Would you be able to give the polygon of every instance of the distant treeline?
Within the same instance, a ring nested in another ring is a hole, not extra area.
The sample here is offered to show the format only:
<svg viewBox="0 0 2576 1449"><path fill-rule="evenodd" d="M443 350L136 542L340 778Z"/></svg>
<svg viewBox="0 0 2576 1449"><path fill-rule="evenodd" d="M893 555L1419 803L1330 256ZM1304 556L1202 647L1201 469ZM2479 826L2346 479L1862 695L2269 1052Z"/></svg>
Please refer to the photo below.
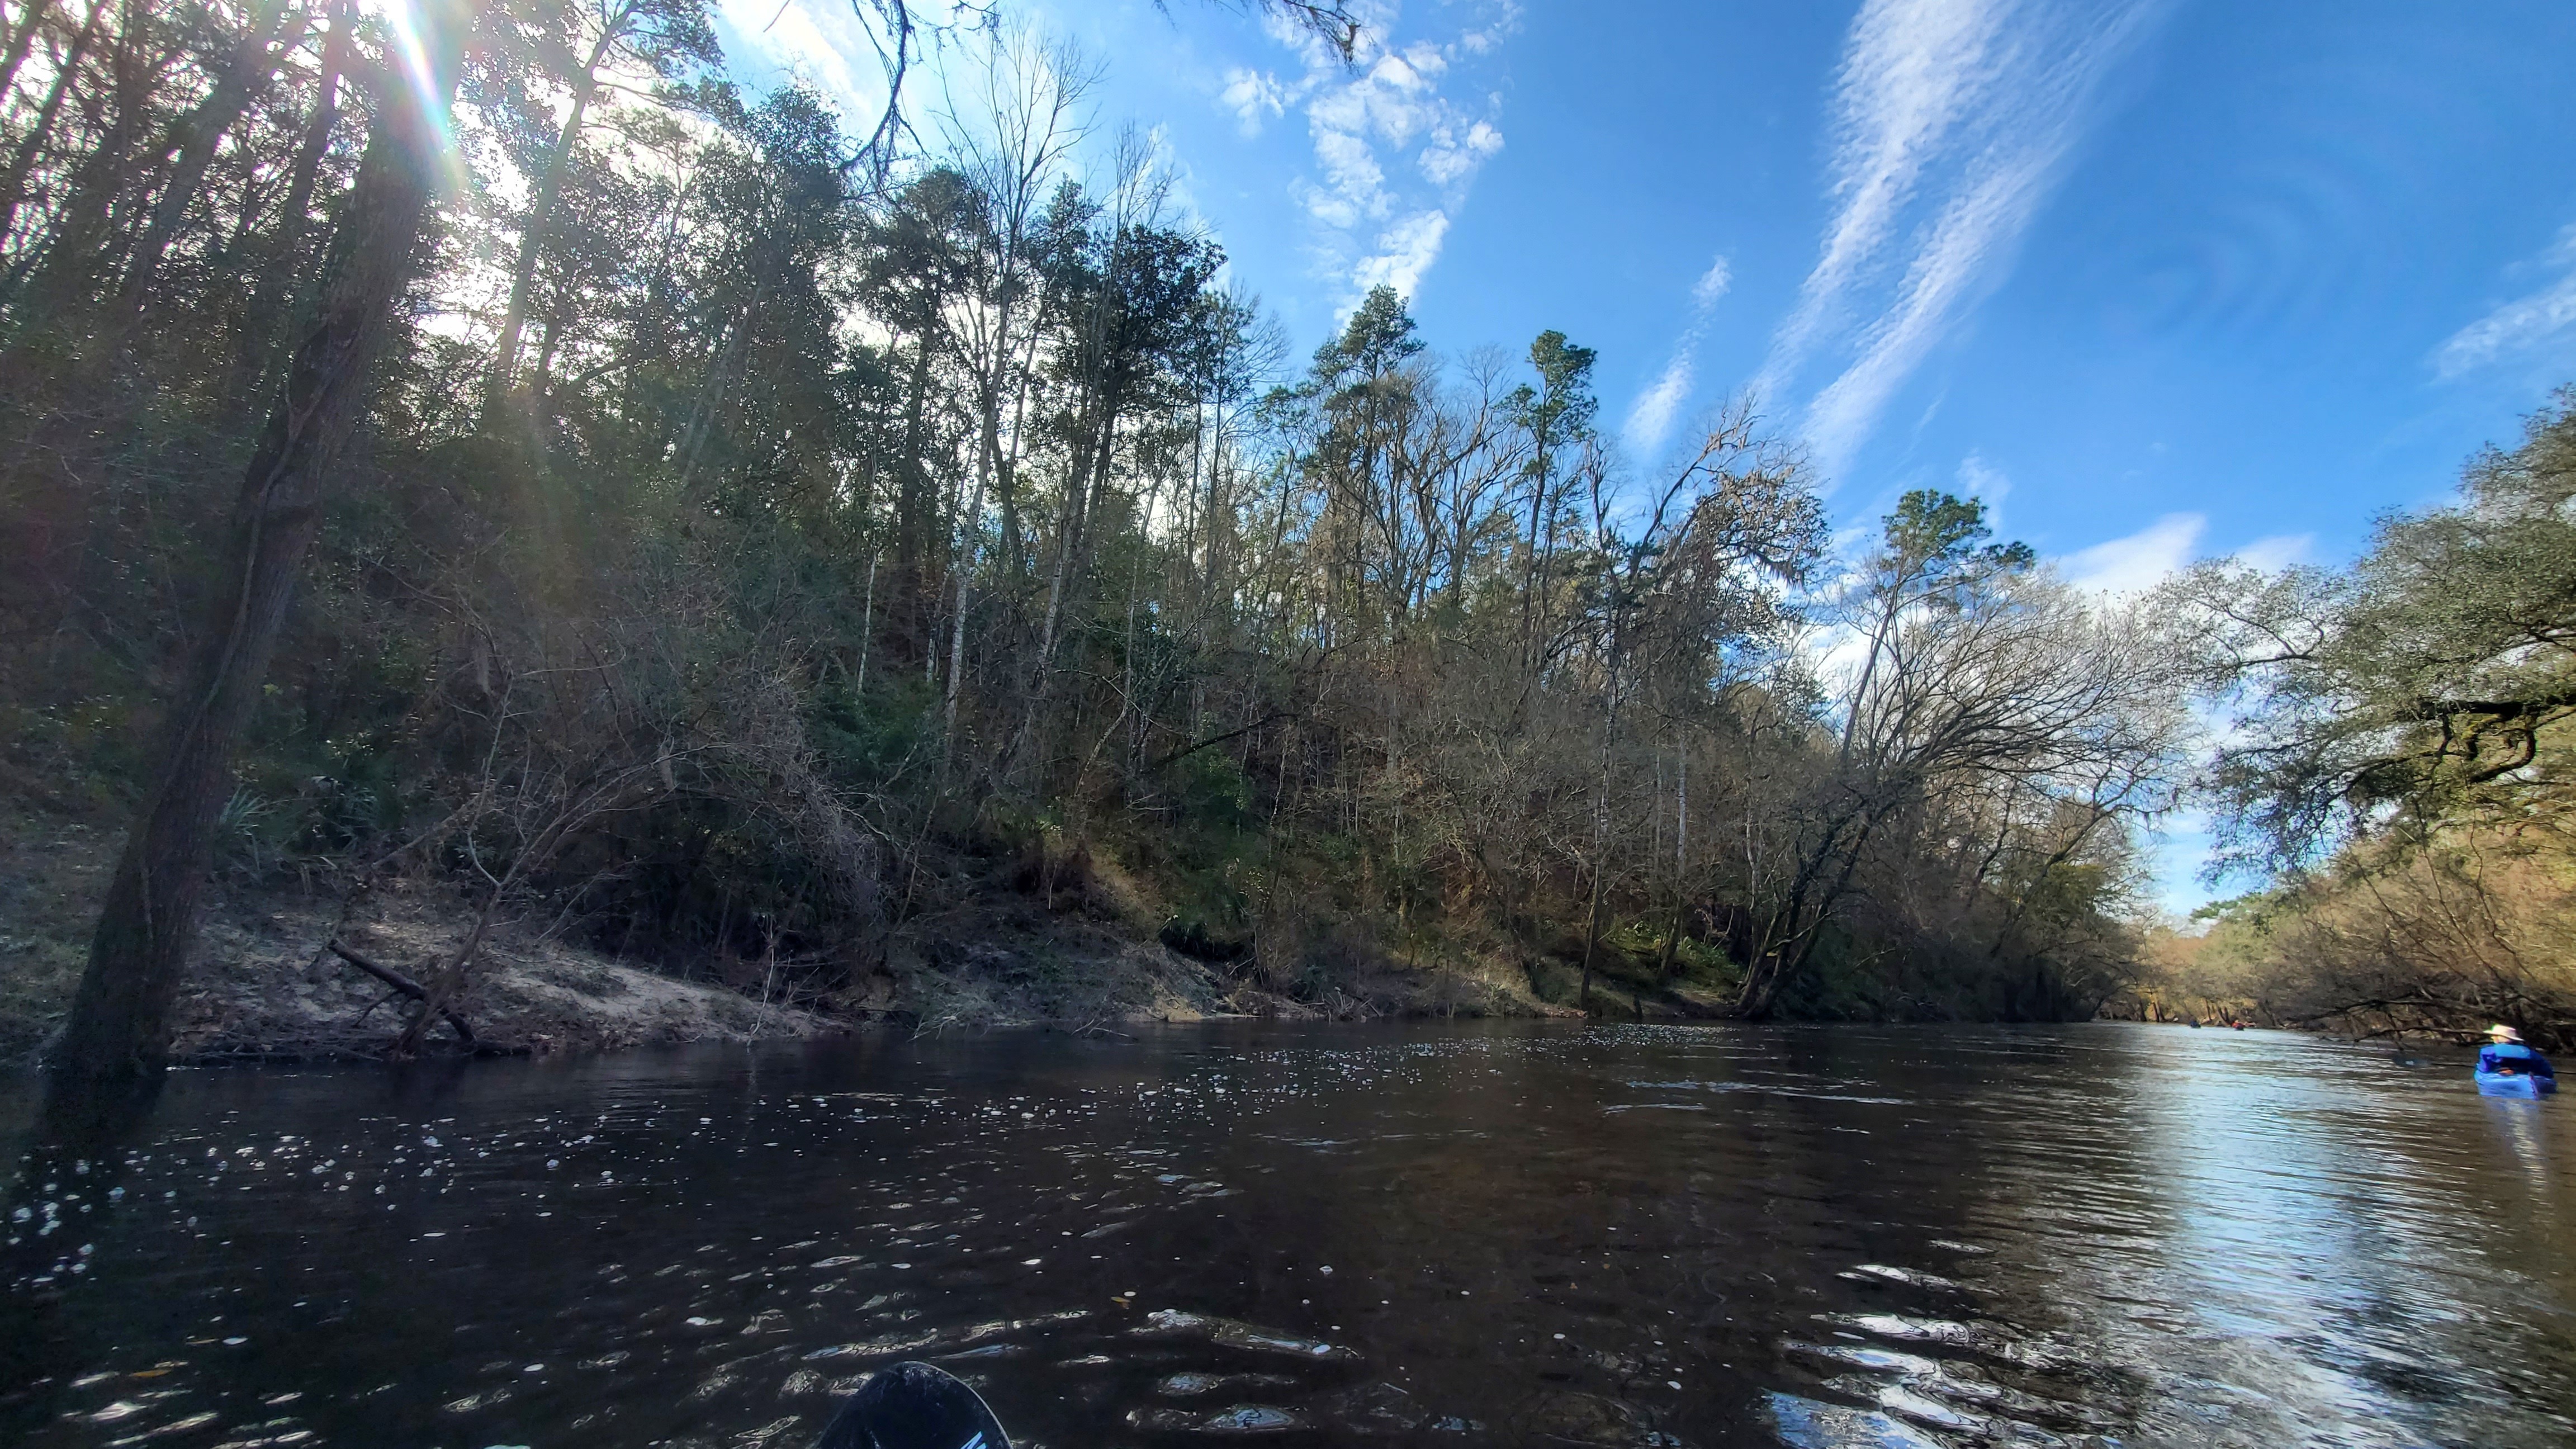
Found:
<svg viewBox="0 0 2576 1449"><path fill-rule="evenodd" d="M2272 885L2209 909L2203 933L2157 932L2144 990L2175 1009L2390 1032L2474 1034L2501 1020L2557 1045L2576 1044L2576 793L2571 793L2569 721L2576 720L2576 393L2562 392L2512 452L2488 449L2471 460L2454 502L2381 520L2359 561L2339 568L2300 566L2269 575L2226 563L2206 564L2167 589L2167 599L2208 627L2212 682L2236 716L2206 780L2226 830L2227 862Z"/></svg>
<svg viewBox="0 0 2576 1449"><path fill-rule="evenodd" d="M1550 331L1516 352L1431 352L1393 291L1370 292L1332 341L1297 363L1134 140L1087 136L1081 60L1004 31L949 33L947 108L850 123L804 89L746 95L727 80L702 0L496 0L469 13L329 4L26 0L7 11L0 150L0 725L12 788L50 808L139 816L82 1010L149 1012L185 872L352 891L390 871L447 881L477 920L534 919L636 959L746 961L766 988L828 1006L1002 889L1079 905L1114 874L1168 944L1296 997L1375 964L1500 963L1560 998L1688 983L1733 1012L2080 1018L2132 980L2139 940L2132 826L2176 798L2202 642L2155 607L2083 599L1990 531L1979 503L1911 493L1855 556L1837 557L1804 465L1742 409L1718 412L1670 459L1621 458L1597 427L1591 352Z"/></svg>

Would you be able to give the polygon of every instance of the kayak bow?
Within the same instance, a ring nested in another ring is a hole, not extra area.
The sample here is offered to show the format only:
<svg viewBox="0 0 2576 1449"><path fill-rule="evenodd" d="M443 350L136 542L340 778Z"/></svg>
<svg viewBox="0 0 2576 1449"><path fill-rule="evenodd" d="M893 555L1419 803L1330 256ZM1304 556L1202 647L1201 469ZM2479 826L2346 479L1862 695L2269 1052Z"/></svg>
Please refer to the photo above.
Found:
<svg viewBox="0 0 2576 1449"><path fill-rule="evenodd" d="M849 1397L825 1429L816 1449L1010 1449L1009 1441L994 1415L972 1388L934 1366L907 1361L878 1372Z"/></svg>

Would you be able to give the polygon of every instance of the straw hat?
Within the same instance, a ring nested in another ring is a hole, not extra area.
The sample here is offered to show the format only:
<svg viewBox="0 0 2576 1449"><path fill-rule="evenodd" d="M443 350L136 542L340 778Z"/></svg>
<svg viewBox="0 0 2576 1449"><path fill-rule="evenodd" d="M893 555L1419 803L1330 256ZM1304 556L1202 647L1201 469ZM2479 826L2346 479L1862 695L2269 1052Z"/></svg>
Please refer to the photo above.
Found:
<svg viewBox="0 0 2576 1449"><path fill-rule="evenodd" d="M2504 1024L2494 1024L2488 1030L2487 1035L2493 1040L2500 1043L2518 1043L2522 1040L2517 1029Z"/></svg>

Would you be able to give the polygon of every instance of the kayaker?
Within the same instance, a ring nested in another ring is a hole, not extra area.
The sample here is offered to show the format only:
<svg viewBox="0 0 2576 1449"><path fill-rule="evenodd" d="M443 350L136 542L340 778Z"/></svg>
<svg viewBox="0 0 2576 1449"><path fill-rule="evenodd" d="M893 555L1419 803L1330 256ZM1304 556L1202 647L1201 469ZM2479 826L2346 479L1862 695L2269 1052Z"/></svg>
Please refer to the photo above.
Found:
<svg viewBox="0 0 2576 1449"><path fill-rule="evenodd" d="M2488 1029L2489 1044L2480 1049L2476 1070L2481 1073L2504 1075L2528 1075L2546 1078L2554 1083L2554 1070L2546 1058L2522 1042L2517 1028L2497 1023Z"/></svg>

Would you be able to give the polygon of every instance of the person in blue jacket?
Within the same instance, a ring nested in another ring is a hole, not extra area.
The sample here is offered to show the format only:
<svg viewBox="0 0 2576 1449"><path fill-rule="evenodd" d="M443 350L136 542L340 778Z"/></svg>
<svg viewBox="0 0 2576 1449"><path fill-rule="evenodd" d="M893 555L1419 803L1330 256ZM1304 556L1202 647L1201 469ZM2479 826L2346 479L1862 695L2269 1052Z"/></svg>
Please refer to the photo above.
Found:
<svg viewBox="0 0 2576 1449"><path fill-rule="evenodd" d="M2476 1070L2481 1073L2513 1075L2533 1075L2554 1081L2554 1069L2544 1056L2522 1043L2519 1032L2509 1025L2497 1024L2489 1028L2490 1043L2480 1049Z"/></svg>

